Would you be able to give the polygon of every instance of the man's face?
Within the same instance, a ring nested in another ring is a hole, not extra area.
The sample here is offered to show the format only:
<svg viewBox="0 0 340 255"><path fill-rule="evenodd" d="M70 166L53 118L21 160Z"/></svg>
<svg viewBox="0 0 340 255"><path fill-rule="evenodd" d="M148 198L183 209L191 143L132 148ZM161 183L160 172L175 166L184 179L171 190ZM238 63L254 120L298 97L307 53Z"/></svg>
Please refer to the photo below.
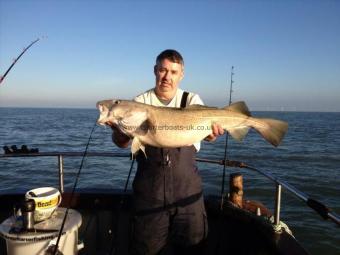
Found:
<svg viewBox="0 0 340 255"><path fill-rule="evenodd" d="M156 64L154 68L154 72L156 77L156 90L160 93L174 92L177 88L179 83L182 79L184 75L184 72L183 67L181 64L172 62L171 61L167 59L163 59L162 61Z"/></svg>

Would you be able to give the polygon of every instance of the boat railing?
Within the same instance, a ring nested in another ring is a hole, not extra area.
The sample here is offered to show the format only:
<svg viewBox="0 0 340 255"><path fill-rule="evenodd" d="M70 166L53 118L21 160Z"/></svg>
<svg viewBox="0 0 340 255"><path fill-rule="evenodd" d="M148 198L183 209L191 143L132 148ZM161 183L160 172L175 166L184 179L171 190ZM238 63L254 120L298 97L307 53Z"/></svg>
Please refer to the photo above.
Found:
<svg viewBox="0 0 340 255"><path fill-rule="evenodd" d="M264 176L275 183L276 189L274 216L274 226L280 226L281 195L282 191L282 187L288 191L293 195L304 202L324 219L329 219L334 222L340 227L340 216L333 212L324 204L310 197L288 183L276 177L267 171L261 170L250 166L242 162L230 160L216 160L212 159L196 158L196 162L202 162L230 166L228 167L245 168L254 171ZM59 189L62 194L64 191L64 162L63 164L64 157L112 157L131 158L131 154L127 153L103 152L39 152L37 153L12 153L0 155L0 158L25 157L57 157L58 161L59 177Z"/></svg>

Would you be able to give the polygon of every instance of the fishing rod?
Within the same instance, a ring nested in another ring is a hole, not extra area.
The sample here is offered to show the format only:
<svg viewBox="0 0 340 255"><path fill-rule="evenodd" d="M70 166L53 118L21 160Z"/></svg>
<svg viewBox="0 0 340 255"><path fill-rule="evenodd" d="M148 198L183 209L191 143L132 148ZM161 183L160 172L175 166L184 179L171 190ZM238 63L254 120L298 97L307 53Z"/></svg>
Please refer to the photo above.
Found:
<svg viewBox="0 0 340 255"><path fill-rule="evenodd" d="M40 38L37 38L36 40L32 42L25 48L23 50L19 55L17 58L15 58L13 62L10 66L6 71L3 76L0 77L0 86L1 84L9 72L17 62L27 50L40 40Z"/></svg>
<svg viewBox="0 0 340 255"><path fill-rule="evenodd" d="M224 164L223 167L222 183L221 188L221 208L222 208L224 197L225 176L226 174L226 164ZM232 66L231 69L230 90L229 93L229 105L231 105L232 101L233 83L234 83L233 79L234 71L234 66ZM228 140L229 136L228 132L226 132L225 148L224 153L224 161L226 161L227 157Z"/></svg>
<svg viewBox="0 0 340 255"><path fill-rule="evenodd" d="M96 126L97 126L97 122L96 121L91 131L84 151L82 157L81 163L78 171L76 177L72 190L69 201L69 203L65 212L65 214L62 222L54 249L52 254L55 255L56 255L58 251L58 247L63 230L65 225L66 219L68 215L69 210L71 206L75 191L79 178L83 165L85 157L86 157L89 145L92 138L92 135L94 131Z"/></svg>

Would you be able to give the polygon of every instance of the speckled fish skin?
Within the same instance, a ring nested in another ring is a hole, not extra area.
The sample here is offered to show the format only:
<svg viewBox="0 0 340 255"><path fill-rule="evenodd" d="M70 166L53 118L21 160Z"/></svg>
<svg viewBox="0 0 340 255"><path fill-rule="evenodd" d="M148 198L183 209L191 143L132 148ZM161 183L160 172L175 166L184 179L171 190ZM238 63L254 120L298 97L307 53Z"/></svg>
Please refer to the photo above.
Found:
<svg viewBox="0 0 340 255"><path fill-rule="evenodd" d="M288 123L279 120L251 117L248 109L244 102L237 102L229 106L222 108L211 107L196 105L192 105L185 108L157 107L128 100L111 99L97 102L97 107L100 113L97 123L101 125L105 125L110 122L114 124L124 133L133 138L131 149L133 154L140 149L144 150L144 146L147 145L164 148L173 148L191 145L202 140L212 133L211 125L218 124L224 129L228 131L232 137L238 140L242 140L250 128L254 128L258 132L270 143L275 146L278 146L285 134L288 128Z"/></svg>

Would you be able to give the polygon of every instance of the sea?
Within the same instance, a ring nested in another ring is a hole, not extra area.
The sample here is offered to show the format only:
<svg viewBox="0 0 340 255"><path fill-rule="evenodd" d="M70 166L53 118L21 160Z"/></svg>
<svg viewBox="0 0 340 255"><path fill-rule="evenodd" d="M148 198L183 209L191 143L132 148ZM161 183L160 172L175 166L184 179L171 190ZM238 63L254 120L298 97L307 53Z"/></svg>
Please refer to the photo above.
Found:
<svg viewBox="0 0 340 255"><path fill-rule="evenodd" d="M253 116L276 118L289 122L289 129L281 145L276 148L269 144L252 129L241 143L229 137L227 145L227 159L241 161L253 167L270 173L279 179L293 186L310 197L323 203L340 216L340 113L314 112L253 112ZM129 153L129 149L118 149L111 141L112 129L94 125L99 113L94 109L59 109L23 108L0 108L0 146L26 145L30 148L38 148L40 152L84 152L87 143L89 152L110 152ZM340 228L332 221L323 219L303 202L283 188L281 207L281 219L292 231L294 236L311 255L340 255ZM4 158L0 158L0 193L16 190L27 190L38 187L49 186L58 187L58 162L56 157ZM77 188L124 188L131 162L129 158L105 157L107 158L88 157L84 160ZM245 199L260 201L272 211L274 211L275 199L275 184L255 171L226 167L226 181L231 173L239 172L243 174ZM220 195L222 188L223 166L206 163L197 163L202 176L205 194ZM221 136L214 143L202 142L198 157L208 159L224 159L226 140L225 136ZM72 188L82 159L66 157L64 161L65 181L66 188ZM223 190L228 191L227 180ZM92 138L88 139L93 128Z"/></svg>

